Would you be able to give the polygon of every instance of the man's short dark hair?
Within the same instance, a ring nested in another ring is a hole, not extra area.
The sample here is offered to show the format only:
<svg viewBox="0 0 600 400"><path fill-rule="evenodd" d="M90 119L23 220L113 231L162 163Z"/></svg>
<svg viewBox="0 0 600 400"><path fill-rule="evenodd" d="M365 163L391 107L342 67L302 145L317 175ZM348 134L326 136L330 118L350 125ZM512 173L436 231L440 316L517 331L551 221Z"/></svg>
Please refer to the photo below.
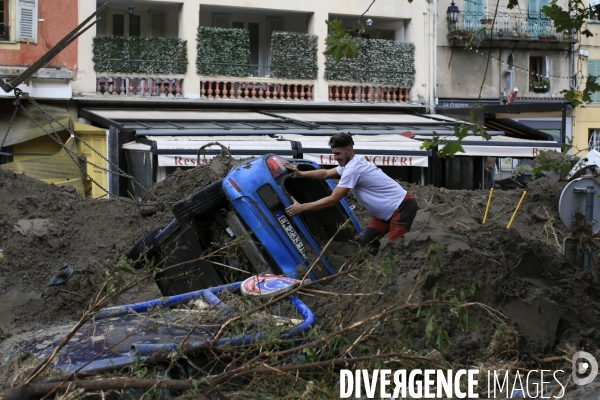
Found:
<svg viewBox="0 0 600 400"><path fill-rule="evenodd" d="M335 135L330 138L329 145L331 148L335 148L352 147L354 144L351 133L340 133Z"/></svg>

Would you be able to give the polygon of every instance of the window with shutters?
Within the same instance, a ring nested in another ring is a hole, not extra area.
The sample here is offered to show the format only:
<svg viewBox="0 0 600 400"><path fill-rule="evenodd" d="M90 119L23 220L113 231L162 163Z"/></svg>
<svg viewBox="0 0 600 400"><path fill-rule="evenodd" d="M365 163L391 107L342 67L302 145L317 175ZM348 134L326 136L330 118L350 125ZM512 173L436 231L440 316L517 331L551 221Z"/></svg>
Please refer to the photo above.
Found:
<svg viewBox="0 0 600 400"><path fill-rule="evenodd" d="M545 55L541 55L537 56L529 56L529 92L544 93L550 91L550 80L551 72L550 57Z"/></svg>
<svg viewBox="0 0 600 400"><path fill-rule="evenodd" d="M530 37L537 37L541 35L550 35L552 30L551 20L544 14L541 12L541 8L549 5L549 0L527 0L527 16L528 30L530 34Z"/></svg>
<svg viewBox="0 0 600 400"><path fill-rule="evenodd" d="M148 29L150 37L166 37L166 16L167 16L165 11L157 10L150 10L149 13L149 29Z"/></svg>
<svg viewBox="0 0 600 400"><path fill-rule="evenodd" d="M476 30L481 28L481 19L484 18L484 9L483 0L465 0L464 5L464 29L469 30Z"/></svg>
<svg viewBox="0 0 600 400"><path fill-rule="evenodd" d="M213 16L213 27L218 28L230 29L231 28L230 23L230 14L222 14L214 13Z"/></svg>
<svg viewBox="0 0 600 400"><path fill-rule="evenodd" d="M32 43L37 43L37 33L38 11L38 0L17 0L17 41Z"/></svg>
<svg viewBox="0 0 600 400"><path fill-rule="evenodd" d="M0 0L0 41L10 41L10 33L9 12L8 7L9 0Z"/></svg>
<svg viewBox="0 0 600 400"><path fill-rule="evenodd" d="M600 60L589 60L588 58L587 65L587 72L588 76L593 76L597 77L596 80L597 83L600 83ZM600 102L600 92L592 92L591 97L593 102Z"/></svg>

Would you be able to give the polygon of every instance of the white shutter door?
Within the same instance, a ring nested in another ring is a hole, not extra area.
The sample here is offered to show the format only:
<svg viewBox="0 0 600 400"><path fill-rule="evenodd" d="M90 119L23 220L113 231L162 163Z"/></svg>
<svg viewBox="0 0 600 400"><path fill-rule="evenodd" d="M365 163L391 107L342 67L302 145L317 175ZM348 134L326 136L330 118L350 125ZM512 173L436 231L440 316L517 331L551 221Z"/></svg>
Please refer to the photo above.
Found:
<svg viewBox="0 0 600 400"><path fill-rule="evenodd" d="M37 0L19 0L17 12L18 12L17 41L37 43L37 19L38 21L37 11L38 7Z"/></svg>
<svg viewBox="0 0 600 400"><path fill-rule="evenodd" d="M531 18L535 19L539 19L540 17L540 9L541 5L540 0L527 0L528 17Z"/></svg>

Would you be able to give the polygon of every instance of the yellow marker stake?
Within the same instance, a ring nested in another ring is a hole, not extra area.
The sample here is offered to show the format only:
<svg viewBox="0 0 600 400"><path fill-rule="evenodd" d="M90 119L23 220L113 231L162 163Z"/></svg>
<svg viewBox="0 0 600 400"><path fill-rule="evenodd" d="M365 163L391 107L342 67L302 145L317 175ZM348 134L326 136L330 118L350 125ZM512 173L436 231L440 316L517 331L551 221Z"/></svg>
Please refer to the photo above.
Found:
<svg viewBox="0 0 600 400"><path fill-rule="evenodd" d="M526 194L526 191L524 191L518 204L507 226L507 229L509 229L513 221L520 206Z"/></svg>
<svg viewBox="0 0 600 400"><path fill-rule="evenodd" d="M489 207L490 205L493 192L494 189L492 188L491 187L488 200L486 208L483 219L482 224L485 224L488 213Z"/></svg>

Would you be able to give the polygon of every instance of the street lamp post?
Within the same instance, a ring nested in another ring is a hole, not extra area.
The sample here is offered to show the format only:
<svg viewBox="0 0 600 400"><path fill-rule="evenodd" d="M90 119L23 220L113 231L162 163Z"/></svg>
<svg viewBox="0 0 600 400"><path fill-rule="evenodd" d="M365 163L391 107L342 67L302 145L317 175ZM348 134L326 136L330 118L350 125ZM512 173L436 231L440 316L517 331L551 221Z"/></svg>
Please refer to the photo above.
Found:
<svg viewBox="0 0 600 400"><path fill-rule="evenodd" d="M460 11L458 7L455 4L453 0L451 4L448 8L447 11L447 18L450 25L453 29L455 27L458 20L458 16Z"/></svg>

